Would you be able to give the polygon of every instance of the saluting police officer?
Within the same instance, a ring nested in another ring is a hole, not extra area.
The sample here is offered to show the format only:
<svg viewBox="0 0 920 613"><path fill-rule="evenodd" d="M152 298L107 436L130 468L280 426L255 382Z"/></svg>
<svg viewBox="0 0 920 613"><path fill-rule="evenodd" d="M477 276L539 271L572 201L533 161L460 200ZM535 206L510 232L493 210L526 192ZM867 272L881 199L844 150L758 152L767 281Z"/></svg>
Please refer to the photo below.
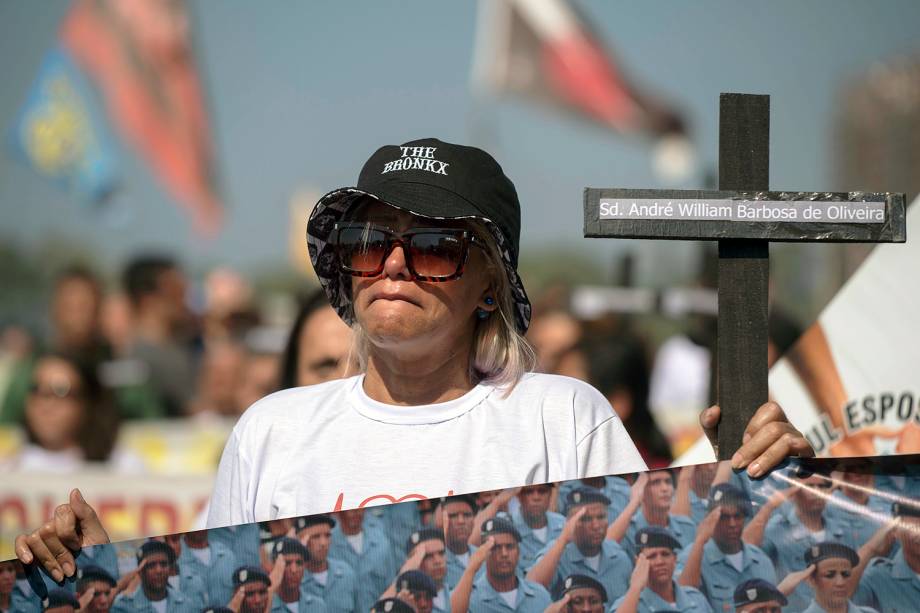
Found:
<svg viewBox="0 0 920 613"><path fill-rule="evenodd" d="M276 565L280 563L284 565L280 583L274 587L271 603L271 613L327 613L327 607L322 599L302 589L302 582L305 571L305 562L309 555L302 543L295 538L285 537L275 543L272 553L272 560Z"/></svg>
<svg viewBox="0 0 920 613"><path fill-rule="evenodd" d="M81 613L108 613L114 600L115 594L116 581L114 577L101 567L92 564L77 568L76 594L78 600L89 599L81 609Z"/></svg>
<svg viewBox="0 0 920 613"><path fill-rule="evenodd" d="M915 501L894 503L891 508L892 515L899 519L895 529L900 549L892 558L878 557L870 560L861 580L854 601L862 605L870 606L881 611L899 613L918 610L920 606L920 503Z"/></svg>
<svg viewBox="0 0 920 613"><path fill-rule="evenodd" d="M549 589L555 599L562 593L564 577L575 574L582 574L595 578L604 586L609 596L617 598L626 592L632 568L632 563L620 545L612 540L606 539L609 499L596 488L580 487L568 493L567 499L568 517L562 532L556 541L546 546L539 554L536 562L526 575L528 579L540 583Z"/></svg>
<svg viewBox="0 0 920 613"><path fill-rule="evenodd" d="M436 592L432 602L432 609L434 613L450 613L450 587L446 583L447 570L446 553L443 531L433 528L423 528L414 532L409 536L406 547L408 555L407 565L414 558L418 558L418 569L432 579L436 587Z"/></svg>
<svg viewBox="0 0 920 613"><path fill-rule="evenodd" d="M80 608L79 602L73 594L68 589L60 588L55 588L50 591L42 603L42 611L46 613L73 613Z"/></svg>
<svg viewBox="0 0 920 613"><path fill-rule="evenodd" d="M210 542L209 531L203 530L184 533L178 561L179 568L183 574L190 573L203 583L205 598L204 605L210 605L229 602L233 595L232 572L242 564L237 559L233 550L218 542Z"/></svg>
<svg viewBox="0 0 920 613"><path fill-rule="evenodd" d="M804 613L876 613L875 608L856 606L849 599L855 590L858 577L853 573L859 562L859 556L852 548L837 542L824 542L812 546L805 552L804 559L806 566L815 565L815 570L806 580L812 587L814 598Z"/></svg>
<svg viewBox="0 0 920 613"><path fill-rule="evenodd" d="M734 604L736 613L781 613L782 609L788 602L787 598L771 583L758 579L753 579L744 582L737 586L734 595Z"/></svg>
<svg viewBox="0 0 920 613"><path fill-rule="evenodd" d="M563 589L559 599L546 609L545 613L604 613L608 597L604 586L594 579L585 575L575 574L565 578L563 582Z"/></svg>
<svg viewBox="0 0 920 613"><path fill-rule="evenodd" d="M471 496L461 495L442 498L437 513L443 521L447 523L446 536L447 584L453 588L460 580L469 562L471 554L478 548L468 542L473 530L474 517L477 509L475 499Z"/></svg>
<svg viewBox="0 0 920 613"><path fill-rule="evenodd" d="M693 544L682 551L678 559L679 581L680 585L696 587L704 593L715 612L731 611L735 587L748 579L758 578L775 583L776 575L773 565L768 556L758 547L744 542L742 537L745 521L752 513L750 498L744 491L729 483L721 483L711 488L708 506L710 511L699 527Z"/></svg>
<svg viewBox="0 0 920 613"><path fill-rule="evenodd" d="M677 552L681 547L681 543L668 529L657 526L645 526L634 535L634 549L638 552L628 591L612 605L611 611L618 613L650 613L663 610L683 611L699 613L712 613L712 609L704 595L696 588L679 585L673 577L677 559Z"/></svg>
<svg viewBox="0 0 920 613"><path fill-rule="evenodd" d="M674 498L675 485L673 472L669 470L658 470L641 475L631 488L630 499L626 507L608 531L608 537L616 539L631 558L635 558L637 551L634 546L636 536L641 529L650 526L666 527L680 545L678 550L692 543L696 532L696 525L689 516L672 514L671 509ZM620 534L624 521L628 518L624 536Z"/></svg>
<svg viewBox="0 0 920 613"><path fill-rule="evenodd" d="M244 566L237 569L233 572L234 595L230 609L238 609L239 613L264 613L270 601L270 595L271 581L269 576L259 567Z"/></svg>
<svg viewBox="0 0 920 613"><path fill-rule="evenodd" d="M308 551L308 555L305 559L306 572L302 581L302 588L324 601L329 613L349 613L356 610L356 576L354 571L347 563L329 556L332 528L337 524L331 516L324 514L296 518L294 525L298 538Z"/></svg>
<svg viewBox="0 0 920 613"><path fill-rule="evenodd" d="M852 460L838 463L839 470L836 474L839 478L840 487L831 496L826 505L825 515L829 523L839 526L842 531L841 542L855 549L867 542L889 516L891 504L886 498L870 493L874 491L875 477L872 471L872 465L864 460Z"/></svg>
<svg viewBox="0 0 920 613"><path fill-rule="evenodd" d="M477 613L502 613L510 610L516 613L542 613L551 602L550 595L544 586L526 579L518 568L520 535L510 520L503 517L495 517L486 521L482 527L483 545L471 555L470 562L458 584L451 593L451 608L454 613L465 613L469 611ZM485 574L474 579L483 563L486 570Z"/></svg>
<svg viewBox="0 0 920 613"><path fill-rule="evenodd" d="M368 611L399 570L399 564L394 554L392 545L385 534L382 522L373 520L364 508L340 511L336 516L338 521L332 533L329 557L346 562L355 572L357 579L357 606L360 611Z"/></svg>
<svg viewBox="0 0 920 613"><path fill-rule="evenodd" d="M793 481L795 485L789 503L784 504L768 519L761 548L770 556L779 577L784 577L788 574L806 569L804 554L813 546L824 541L842 542L844 538L844 529L825 515L827 500L833 483L826 476L808 471L800 466ZM813 596L809 582L802 582L789 596L789 606L794 610L804 610Z"/></svg>
<svg viewBox="0 0 920 613"><path fill-rule="evenodd" d="M610 501L608 511L608 517L615 518L623 511L630 497L630 483L622 476L611 475L605 476L560 482L558 495L559 505L558 512L564 516L568 516L568 506L569 494L576 489L582 487L588 487L601 491Z"/></svg>
<svg viewBox="0 0 920 613"><path fill-rule="evenodd" d="M399 575L396 581L396 591L400 594L407 592L411 597L416 613L432 613L433 609L433 601L437 593L438 589L435 583L430 577L420 570L408 570Z"/></svg>
<svg viewBox="0 0 920 613"><path fill-rule="evenodd" d="M416 613L412 606L397 598L387 598L376 601L370 611L370 613Z"/></svg>
<svg viewBox="0 0 920 613"><path fill-rule="evenodd" d="M523 569L528 569L535 562L537 554L549 543L555 540L561 533L565 523L565 516L549 510L554 485L549 483L522 487L517 496L519 503L518 508L512 511L510 515L512 521L521 536L519 565Z"/></svg>
<svg viewBox="0 0 920 613"><path fill-rule="evenodd" d="M138 570L141 585L132 593L122 593L116 599L111 609L115 613L157 613L164 610L170 613L189 613L196 612L201 609L200 597L192 598L169 585L170 569L176 560L173 549L163 541L150 541L144 542L137 552Z"/></svg>

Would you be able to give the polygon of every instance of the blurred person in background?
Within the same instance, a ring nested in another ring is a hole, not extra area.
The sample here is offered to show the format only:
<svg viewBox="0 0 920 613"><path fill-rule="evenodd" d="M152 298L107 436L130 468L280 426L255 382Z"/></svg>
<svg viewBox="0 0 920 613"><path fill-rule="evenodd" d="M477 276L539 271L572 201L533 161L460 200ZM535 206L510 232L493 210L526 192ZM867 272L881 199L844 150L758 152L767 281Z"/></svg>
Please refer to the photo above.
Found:
<svg viewBox="0 0 920 613"><path fill-rule="evenodd" d="M169 584L170 569L176 560L174 552L170 546L163 542L150 540L144 543L137 552L139 585L132 590L130 588L118 595L112 607L113 613L134 613L142 611L156 612L165 611L172 613L197 613L202 607L198 605L200 594L195 594L196 598L191 598Z"/></svg>
<svg viewBox="0 0 920 613"><path fill-rule="evenodd" d="M135 471L142 469L136 458L122 454L111 457L117 434L118 416L109 393L100 383L93 369L61 354L47 354L37 359L30 384L23 424L28 442L19 453L10 459L8 468L23 471L40 471L57 473L78 471L89 462L107 462L116 470Z"/></svg>
<svg viewBox="0 0 920 613"><path fill-rule="evenodd" d="M564 374L559 372L560 365L565 355L577 345L582 337L582 324L570 313L560 307L541 314L537 308L527 334L527 339L533 348L536 355L536 371L547 373Z"/></svg>
<svg viewBox="0 0 920 613"><path fill-rule="evenodd" d="M281 358L279 390L315 384L344 377L349 369L349 357L352 341L352 331L342 320L330 305L324 292L318 288L303 301L293 324Z"/></svg>
<svg viewBox="0 0 920 613"><path fill-rule="evenodd" d="M187 407L194 393L197 374L196 356L192 344L195 336L194 321L186 302L187 280L177 263L170 256L139 256L129 263L123 274L123 285L131 305L134 333L126 356L143 364L147 371L147 381L160 403L163 415L172 417L186 414Z"/></svg>
<svg viewBox="0 0 920 613"><path fill-rule="evenodd" d="M102 334L100 313L103 297L101 282L88 268L74 267L61 272L55 281L51 305L51 321L52 327L49 347L54 350L67 353L88 364L97 364L112 357L112 349Z"/></svg>
<svg viewBox="0 0 920 613"><path fill-rule="evenodd" d="M208 343L201 359L198 375L195 395L188 406L188 413L199 415L205 414L237 417L246 407L240 408L237 403L238 399L237 395L239 386L242 379L246 362L246 351L242 344L232 340L220 339Z"/></svg>
<svg viewBox="0 0 920 613"><path fill-rule="evenodd" d="M75 266L61 271L54 279L49 311L50 328L45 342L41 344L47 351L57 352L68 355L89 369L94 368L112 357L112 350L102 334L100 315L102 296L101 281L86 267ZM23 354L16 360L6 392L3 397L3 407L0 413L6 421L19 421L24 411L32 369L35 364L35 355L31 351Z"/></svg>
<svg viewBox="0 0 920 613"><path fill-rule="evenodd" d="M627 336L592 342L584 346L587 368L586 381L598 389L608 400L626 428L641 455L650 469L667 467L673 459L669 443L658 427L648 405L650 370L647 362L645 349L639 340Z"/></svg>

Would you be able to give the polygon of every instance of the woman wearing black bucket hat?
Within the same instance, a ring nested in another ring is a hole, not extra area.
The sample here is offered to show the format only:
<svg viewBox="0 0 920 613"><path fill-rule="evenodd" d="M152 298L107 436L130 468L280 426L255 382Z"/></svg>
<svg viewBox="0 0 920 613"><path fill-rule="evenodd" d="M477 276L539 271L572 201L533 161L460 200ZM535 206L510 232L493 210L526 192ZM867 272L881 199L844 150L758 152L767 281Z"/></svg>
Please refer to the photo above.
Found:
<svg viewBox="0 0 920 613"><path fill-rule="evenodd" d="M336 189L318 201L306 229L310 256L330 303L355 332L355 350L362 373L347 379L278 392L256 403L238 421L224 451L210 505L208 528L396 501L643 470L647 467L604 396L585 383L565 377L531 373L533 356L523 337L529 324L531 307L517 271L521 208L513 185L490 154L475 148L426 139L378 149L363 167L356 187ZM765 471L789 455L811 453L811 448L774 403L762 406L749 426L743 455ZM18 541L17 554L30 563L32 545L46 553L45 534L57 549L62 544L52 524ZM718 408L711 408L700 419L708 429L718 421ZM67 544L79 541L68 531Z"/></svg>

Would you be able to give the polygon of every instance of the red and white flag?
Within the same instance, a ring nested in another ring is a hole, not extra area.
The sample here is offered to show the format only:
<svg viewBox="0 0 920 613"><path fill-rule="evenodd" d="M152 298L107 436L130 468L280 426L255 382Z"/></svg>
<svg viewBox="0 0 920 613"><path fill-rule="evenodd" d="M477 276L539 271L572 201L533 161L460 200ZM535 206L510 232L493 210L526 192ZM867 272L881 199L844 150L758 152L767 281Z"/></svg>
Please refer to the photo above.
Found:
<svg viewBox="0 0 920 613"><path fill-rule="evenodd" d="M568 109L623 133L644 133L656 136L684 134L684 123L679 114L651 97L641 94L626 78L621 68L592 33L586 23L566 0L482 0L480 4L472 79L474 89L481 92L508 92Z"/></svg>

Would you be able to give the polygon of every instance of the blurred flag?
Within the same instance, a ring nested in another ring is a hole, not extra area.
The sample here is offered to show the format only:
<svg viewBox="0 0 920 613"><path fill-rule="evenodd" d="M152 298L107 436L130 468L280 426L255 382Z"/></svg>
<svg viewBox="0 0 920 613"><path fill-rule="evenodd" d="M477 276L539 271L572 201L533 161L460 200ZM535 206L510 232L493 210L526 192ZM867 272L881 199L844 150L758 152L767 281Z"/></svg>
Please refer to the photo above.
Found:
<svg viewBox="0 0 920 613"><path fill-rule="evenodd" d="M82 201L95 202L103 200L114 189L117 179L117 165L115 151L103 117L93 97L92 88L65 50L57 48L47 54L12 131L12 145L16 154L38 172L63 188L74 192Z"/></svg>
<svg viewBox="0 0 920 613"><path fill-rule="evenodd" d="M656 136L681 135L685 132L683 119L674 111L652 98L642 94L626 80L621 68L603 48L586 23L566 0L480 0L472 79L474 89L485 92L512 93L570 110L623 133L646 133Z"/></svg>
<svg viewBox="0 0 920 613"><path fill-rule="evenodd" d="M75 0L61 30L61 43L99 88L105 100L110 118L125 140L139 152L175 199L188 209L198 232L212 235L218 228L222 215L222 205L216 192L210 134L203 93L195 65L185 4L178 0Z"/></svg>

